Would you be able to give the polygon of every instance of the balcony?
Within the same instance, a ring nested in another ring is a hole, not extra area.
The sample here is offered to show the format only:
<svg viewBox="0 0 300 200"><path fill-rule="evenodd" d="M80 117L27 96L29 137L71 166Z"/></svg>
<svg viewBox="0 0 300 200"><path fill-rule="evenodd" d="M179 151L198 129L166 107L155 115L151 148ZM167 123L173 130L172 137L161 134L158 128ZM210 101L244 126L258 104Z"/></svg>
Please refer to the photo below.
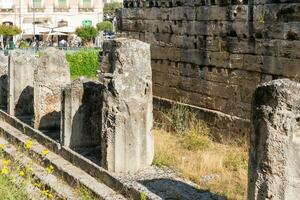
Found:
<svg viewBox="0 0 300 200"><path fill-rule="evenodd" d="M14 12L14 7L13 3L0 3L0 12Z"/></svg>
<svg viewBox="0 0 300 200"><path fill-rule="evenodd" d="M53 10L54 8L54 12L68 12L70 8L68 5L57 5L55 6L54 6Z"/></svg>
<svg viewBox="0 0 300 200"><path fill-rule="evenodd" d="M93 4L88 3L90 4L82 4L78 6L79 13L80 12L93 12L94 10L93 6L91 5Z"/></svg>
<svg viewBox="0 0 300 200"><path fill-rule="evenodd" d="M14 12L14 8L0 8L0 12Z"/></svg>
<svg viewBox="0 0 300 200"><path fill-rule="evenodd" d="M44 12L45 8L41 3L40 3L33 5L29 5L28 8L28 12Z"/></svg>

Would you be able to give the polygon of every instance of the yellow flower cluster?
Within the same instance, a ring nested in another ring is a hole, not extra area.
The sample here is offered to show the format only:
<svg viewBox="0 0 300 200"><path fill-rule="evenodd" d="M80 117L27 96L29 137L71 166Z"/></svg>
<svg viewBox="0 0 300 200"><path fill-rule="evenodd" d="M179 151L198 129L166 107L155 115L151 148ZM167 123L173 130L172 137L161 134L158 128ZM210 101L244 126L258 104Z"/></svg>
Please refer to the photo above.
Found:
<svg viewBox="0 0 300 200"><path fill-rule="evenodd" d="M22 169L19 173L20 176L23 177L25 176L25 173Z"/></svg>
<svg viewBox="0 0 300 200"><path fill-rule="evenodd" d="M49 174L50 174L54 172L54 167L51 165L49 165L46 169Z"/></svg>
<svg viewBox="0 0 300 200"><path fill-rule="evenodd" d="M31 139L29 140L25 143L25 147L27 150L31 149L32 145L33 145L33 141Z"/></svg>
<svg viewBox="0 0 300 200"><path fill-rule="evenodd" d="M9 172L9 166L10 160L3 160L2 163L1 175L7 175Z"/></svg>
<svg viewBox="0 0 300 200"><path fill-rule="evenodd" d="M4 147L4 144L0 144L0 149L1 151Z"/></svg>
<svg viewBox="0 0 300 200"><path fill-rule="evenodd" d="M42 154L45 156L49 154L49 151L46 149L42 151Z"/></svg>
<svg viewBox="0 0 300 200"><path fill-rule="evenodd" d="M48 198L51 199L54 197L52 193L51 195L51 192L48 190L41 190L41 193Z"/></svg>

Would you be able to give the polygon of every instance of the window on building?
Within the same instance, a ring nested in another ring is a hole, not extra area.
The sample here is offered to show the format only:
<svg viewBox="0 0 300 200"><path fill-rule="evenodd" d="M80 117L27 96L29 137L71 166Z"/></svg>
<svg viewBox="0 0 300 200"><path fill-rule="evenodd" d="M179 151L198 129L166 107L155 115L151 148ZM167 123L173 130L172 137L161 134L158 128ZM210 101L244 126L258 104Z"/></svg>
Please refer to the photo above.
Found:
<svg viewBox="0 0 300 200"><path fill-rule="evenodd" d="M42 6L42 0L33 0L33 6L37 8L41 8Z"/></svg>
<svg viewBox="0 0 300 200"><path fill-rule="evenodd" d="M82 0L83 4L83 7L88 8L92 7L91 6L91 0Z"/></svg>
<svg viewBox="0 0 300 200"><path fill-rule="evenodd" d="M58 0L58 6L61 7L66 7L67 5L67 0Z"/></svg>

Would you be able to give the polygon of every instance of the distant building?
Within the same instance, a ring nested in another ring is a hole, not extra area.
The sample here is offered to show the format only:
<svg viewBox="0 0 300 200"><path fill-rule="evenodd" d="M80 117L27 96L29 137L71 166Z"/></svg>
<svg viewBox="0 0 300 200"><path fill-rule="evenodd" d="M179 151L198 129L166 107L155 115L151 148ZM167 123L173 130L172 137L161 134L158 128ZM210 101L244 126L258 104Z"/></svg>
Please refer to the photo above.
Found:
<svg viewBox="0 0 300 200"><path fill-rule="evenodd" d="M19 27L24 31L24 30L32 28L34 23L40 26L53 27L66 26L75 28L86 24L95 26L99 22L103 21L103 12L104 0L0 0L0 24L8 24L15 25Z"/></svg>

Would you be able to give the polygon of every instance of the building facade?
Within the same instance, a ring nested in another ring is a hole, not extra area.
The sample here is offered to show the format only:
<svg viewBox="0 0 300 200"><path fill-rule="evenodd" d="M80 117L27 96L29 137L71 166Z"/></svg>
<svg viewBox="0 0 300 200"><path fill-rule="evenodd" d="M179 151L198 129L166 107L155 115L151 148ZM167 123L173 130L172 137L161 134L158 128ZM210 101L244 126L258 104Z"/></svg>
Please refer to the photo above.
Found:
<svg viewBox="0 0 300 200"><path fill-rule="evenodd" d="M76 28L85 24L93 25L94 26L103 19L103 12L104 0L0 0L0 24L8 24L15 25L19 27L24 31L24 30L32 28L34 24L52 27L67 26Z"/></svg>

